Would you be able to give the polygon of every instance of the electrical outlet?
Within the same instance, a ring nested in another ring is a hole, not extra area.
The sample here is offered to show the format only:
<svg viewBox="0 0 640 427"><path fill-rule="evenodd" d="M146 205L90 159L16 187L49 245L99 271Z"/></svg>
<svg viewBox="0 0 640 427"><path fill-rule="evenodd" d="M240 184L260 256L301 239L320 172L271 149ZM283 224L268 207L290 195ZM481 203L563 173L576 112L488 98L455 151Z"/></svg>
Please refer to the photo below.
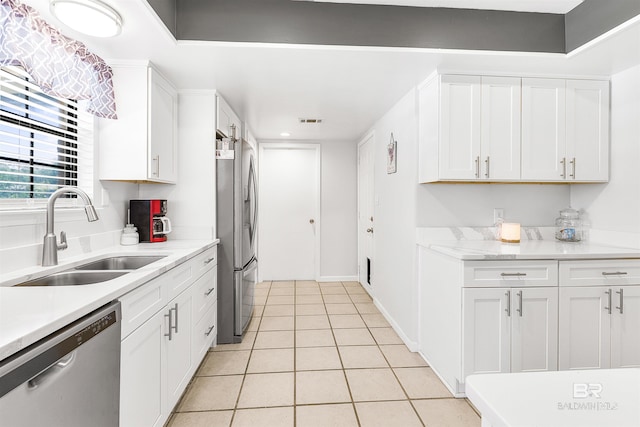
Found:
<svg viewBox="0 0 640 427"><path fill-rule="evenodd" d="M504 220L504 208L494 208L493 215L493 224L497 224L500 220Z"/></svg>

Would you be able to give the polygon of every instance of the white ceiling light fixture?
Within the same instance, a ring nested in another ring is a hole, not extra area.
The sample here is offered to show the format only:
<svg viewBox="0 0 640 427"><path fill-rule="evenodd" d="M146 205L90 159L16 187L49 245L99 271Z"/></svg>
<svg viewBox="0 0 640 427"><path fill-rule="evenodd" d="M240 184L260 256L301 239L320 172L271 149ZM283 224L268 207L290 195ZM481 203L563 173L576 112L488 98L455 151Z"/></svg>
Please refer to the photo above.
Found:
<svg viewBox="0 0 640 427"><path fill-rule="evenodd" d="M292 135L288 132L282 132L281 131L280 136L284 137L288 137Z"/></svg>
<svg viewBox="0 0 640 427"><path fill-rule="evenodd" d="M58 19L66 25L75 30L91 36L100 37L110 37L118 35L121 31L122 25L122 19L118 12L106 4L98 0L50 0L50 10Z"/></svg>

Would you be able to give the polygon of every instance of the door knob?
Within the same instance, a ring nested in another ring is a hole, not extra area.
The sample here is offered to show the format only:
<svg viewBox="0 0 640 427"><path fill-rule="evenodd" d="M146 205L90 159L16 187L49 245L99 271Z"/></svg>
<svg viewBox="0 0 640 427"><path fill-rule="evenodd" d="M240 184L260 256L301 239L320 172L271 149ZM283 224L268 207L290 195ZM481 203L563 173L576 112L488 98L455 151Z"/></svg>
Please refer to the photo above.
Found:
<svg viewBox="0 0 640 427"><path fill-rule="evenodd" d="M373 228L367 228L366 231L368 233L373 233Z"/></svg>
<svg viewBox="0 0 640 427"><path fill-rule="evenodd" d="M310 224L314 224L315 223L314 219L310 219L309 222Z"/></svg>

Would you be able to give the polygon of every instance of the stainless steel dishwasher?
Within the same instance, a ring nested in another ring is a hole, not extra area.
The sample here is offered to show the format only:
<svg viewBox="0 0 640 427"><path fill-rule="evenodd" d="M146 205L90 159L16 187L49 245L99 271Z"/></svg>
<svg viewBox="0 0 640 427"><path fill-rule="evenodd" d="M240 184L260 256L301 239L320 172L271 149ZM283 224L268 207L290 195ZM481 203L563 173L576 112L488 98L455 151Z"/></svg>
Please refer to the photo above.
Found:
<svg viewBox="0 0 640 427"><path fill-rule="evenodd" d="M121 318L119 301L106 305L76 321L14 355L0 362L0 425L14 427L28 427L49 426L54 427L119 426L119 405Z"/></svg>

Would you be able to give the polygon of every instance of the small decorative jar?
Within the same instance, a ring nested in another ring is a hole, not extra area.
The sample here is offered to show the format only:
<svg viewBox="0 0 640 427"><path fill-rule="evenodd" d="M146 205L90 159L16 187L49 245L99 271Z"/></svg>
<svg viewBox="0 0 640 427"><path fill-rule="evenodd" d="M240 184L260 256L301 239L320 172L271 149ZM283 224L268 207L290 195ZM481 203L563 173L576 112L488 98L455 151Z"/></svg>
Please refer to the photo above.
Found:
<svg viewBox="0 0 640 427"><path fill-rule="evenodd" d="M567 208L560 211L560 216L556 219L555 224L556 227L555 236L557 240L571 242L577 242L582 240L583 234L583 224L578 211L571 208Z"/></svg>

